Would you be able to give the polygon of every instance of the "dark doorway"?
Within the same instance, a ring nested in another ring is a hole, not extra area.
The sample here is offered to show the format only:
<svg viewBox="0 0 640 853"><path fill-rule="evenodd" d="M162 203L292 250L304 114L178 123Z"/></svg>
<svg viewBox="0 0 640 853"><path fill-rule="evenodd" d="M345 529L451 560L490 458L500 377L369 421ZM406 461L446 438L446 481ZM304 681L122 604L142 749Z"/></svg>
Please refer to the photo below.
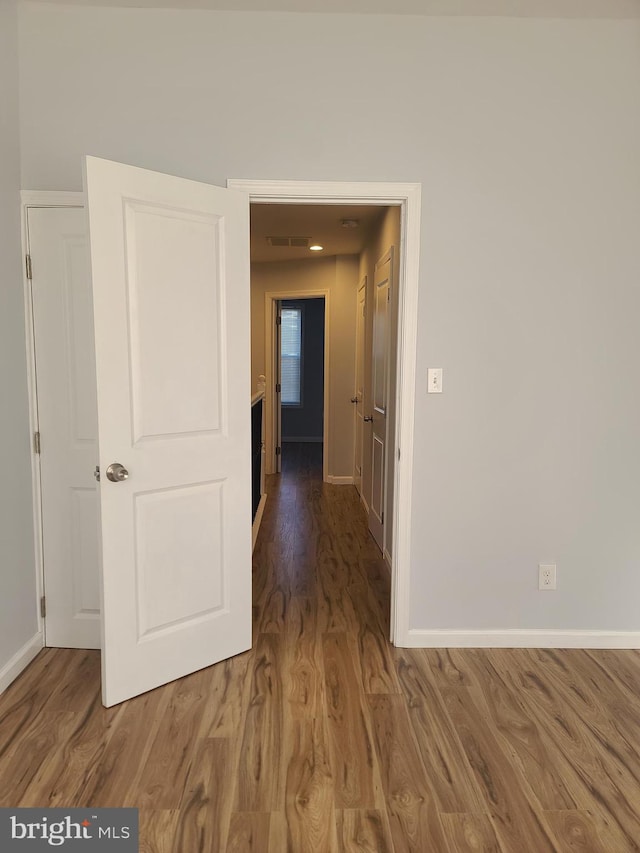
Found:
<svg viewBox="0 0 640 853"><path fill-rule="evenodd" d="M289 456L296 457L305 449L322 465L322 452L324 435L324 357L325 335L325 299L321 297L281 301L280 308L281 323L280 348L282 464L286 467Z"/></svg>

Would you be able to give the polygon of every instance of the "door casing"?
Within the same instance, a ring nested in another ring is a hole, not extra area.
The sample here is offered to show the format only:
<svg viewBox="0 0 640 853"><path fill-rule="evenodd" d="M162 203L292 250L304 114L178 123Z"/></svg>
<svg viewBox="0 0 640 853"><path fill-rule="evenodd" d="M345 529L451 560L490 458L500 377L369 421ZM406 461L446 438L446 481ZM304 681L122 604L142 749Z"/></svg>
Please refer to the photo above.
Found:
<svg viewBox="0 0 640 853"><path fill-rule="evenodd" d="M419 280L421 200L421 183L303 181L273 181L242 179L229 179L226 184L230 188L246 190L251 204L371 204L385 206L401 206L401 237L397 260L399 265L398 342L396 401L396 460L394 480L393 537L394 543L391 568L391 588L390 639L396 646L411 646L410 627L411 514L412 478L417 344L417 316Z"/></svg>

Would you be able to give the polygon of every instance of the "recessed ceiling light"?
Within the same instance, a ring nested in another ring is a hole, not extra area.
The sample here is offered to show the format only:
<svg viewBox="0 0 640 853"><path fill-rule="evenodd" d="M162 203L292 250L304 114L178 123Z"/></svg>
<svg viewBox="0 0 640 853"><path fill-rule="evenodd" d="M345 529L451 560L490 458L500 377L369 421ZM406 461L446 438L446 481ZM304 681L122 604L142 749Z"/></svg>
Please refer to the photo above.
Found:
<svg viewBox="0 0 640 853"><path fill-rule="evenodd" d="M320 245L316 244L312 245L308 248L312 251L319 251L323 250L324 247Z"/></svg>

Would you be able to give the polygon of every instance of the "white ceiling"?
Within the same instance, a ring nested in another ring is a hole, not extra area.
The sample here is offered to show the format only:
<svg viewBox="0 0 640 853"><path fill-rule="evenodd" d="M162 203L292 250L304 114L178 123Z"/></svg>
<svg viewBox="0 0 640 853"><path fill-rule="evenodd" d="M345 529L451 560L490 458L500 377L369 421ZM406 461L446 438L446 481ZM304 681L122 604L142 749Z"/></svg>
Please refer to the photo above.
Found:
<svg viewBox="0 0 640 853"><path fill-rule="evenodd" d="M290 260L311 259L333 255L358 254L364 246L370 228L381 215L382 207L373 205L251 204L251 260L260 262ZM267 241L268 236L306 237L324 247L322 252L313 252L308 249L270 246ZM358 228L348 229L341 226L341 219L355 219L359 221Z"/></svg>
<svg viewBox="0 0 640 853"><path fill-rule="evenodd" d="M141 7L209 9L229 11L289 12L414 15L433 16L500 16L562 18L640 18L640 0L43 0L45 2L84 6Z"/></svg>

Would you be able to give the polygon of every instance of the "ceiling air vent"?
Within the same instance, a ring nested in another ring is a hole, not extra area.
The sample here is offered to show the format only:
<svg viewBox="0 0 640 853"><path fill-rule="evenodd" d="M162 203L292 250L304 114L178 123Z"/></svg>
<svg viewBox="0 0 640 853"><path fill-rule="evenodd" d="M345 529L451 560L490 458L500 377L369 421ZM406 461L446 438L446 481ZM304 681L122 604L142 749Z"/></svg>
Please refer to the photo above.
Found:
<svg viewBox="0 0 640 853"><path fill-rule="evenodd" d="M309 248L310 238L302 237L292 237L268 236L266 239L268 244L273 247Z"/></svg>

